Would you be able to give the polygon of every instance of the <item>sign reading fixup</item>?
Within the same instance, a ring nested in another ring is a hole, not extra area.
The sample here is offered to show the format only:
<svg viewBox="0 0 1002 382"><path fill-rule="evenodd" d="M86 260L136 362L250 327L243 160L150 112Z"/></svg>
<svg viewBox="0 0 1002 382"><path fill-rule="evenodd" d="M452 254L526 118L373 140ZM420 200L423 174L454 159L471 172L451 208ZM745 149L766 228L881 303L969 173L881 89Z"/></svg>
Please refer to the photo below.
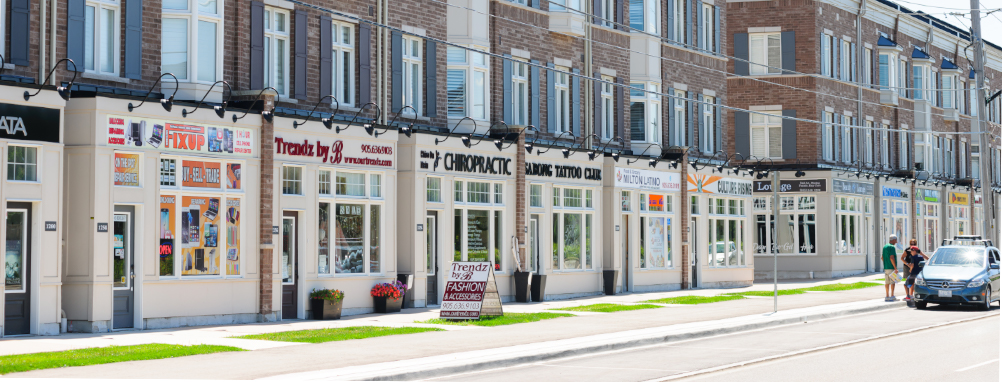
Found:
<svg viewBox="0 0 1002 382"><path fill-rule="evenodd" d="M453 262L450 268L446 286L441 306L440 318L449 319L478 319L483 316L503 316L503 311L493 272L493 267L490 262Z"/></svg>

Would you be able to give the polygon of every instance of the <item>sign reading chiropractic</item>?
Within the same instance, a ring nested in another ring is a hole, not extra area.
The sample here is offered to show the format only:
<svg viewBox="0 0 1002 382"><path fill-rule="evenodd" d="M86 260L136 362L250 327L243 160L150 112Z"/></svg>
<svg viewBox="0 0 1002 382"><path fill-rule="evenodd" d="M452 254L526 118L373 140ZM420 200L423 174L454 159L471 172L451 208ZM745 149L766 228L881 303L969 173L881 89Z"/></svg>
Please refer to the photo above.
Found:
<svg viewBox="0 0 1002 382"><path fill-rule="evenodd" d="M615 187L656 191L667 192L679 192L681 188L680 174L638 169L615 167Z"/></svg>
<svg viewBox="0 0 1002 382"><path fill-rule="evenodd" d="M321 159L321 163L339 165L353 165L383 167L393 167L394 148L390 146L354 143L337 140L329 145L324 145L320 140L312 141L305 139L301 141L292 141L276 136L275 141L276 154Z"/></svg>
<svg viewBox="0 0 1002 382"><path fill-rule="evenodd" d="M494 157L479 155L461 154L448 152L443 155L438 151L433 151L421 150L420 155L421 162L419 167L426 170L430 168L434 172L441 166L447 171L453 171L479 174L500 175L508 176L512 175L510 166L513 159L502 157ZM429 167L429 160L431 164Z"/></svg>

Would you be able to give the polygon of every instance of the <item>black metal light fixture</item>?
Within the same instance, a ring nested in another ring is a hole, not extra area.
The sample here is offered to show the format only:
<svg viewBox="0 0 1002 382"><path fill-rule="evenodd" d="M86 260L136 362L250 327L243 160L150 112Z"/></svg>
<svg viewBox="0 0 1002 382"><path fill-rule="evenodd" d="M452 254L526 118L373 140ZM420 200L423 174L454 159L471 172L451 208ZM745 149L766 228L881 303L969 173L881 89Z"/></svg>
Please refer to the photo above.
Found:
<svg viewBox="0 0 1002 382"><path fill-rule="evenodd" d="M594 161L598 154L604 152L607 147L614 141L619 141L620 143L624 143L624 141L621 137L617 137L607 141L606 144L601 147L601 149L597 151L593 150L587 152L590 161ZM613 152L611 155L615 162L618 162L622 149L620 149L620 153Z"/></svg>
<svg viewBox="0 0 1002 382"><path fill-rule="evenodd" d="M279 92L273 87L268 87L261 90L255 99L251 104L239 118L235 113L232 116L232 121L235 123L240 119L244 118L258 101L261 101L260 97L265 91L270 89L276 93L276 99L281 96ZM272 110L262 110L261 115L266 121L270 123L273 122L274 112L275 109L273 105Z"/></svg>
<svg viewBox="0 0 1002 382"><path fill-rule="evenodd" d="M500 124L504 124L506 132L509 129L507 124L502 121L496 121L492 122L488 129L488 131L480 137L477 143L471 143L468 147L476 146L483 142L486 137L490 136L493 130L495 125ZM471 133L464 137L464 142L468 140L472 142L473 134L475 133ZM495 139L494 142L495 146L499 148L499 140Z"/></svg>
<svg viewBox="0 0 1002 382"><path fill-rule="evenodd" d="M210 94L212 90L217 84L221 83L230 90L229 94L226 99L221 105L217 105L213 106L214 111L219 118L223 118L225 114L225 110L229 100L232 96L232 89L227 81L217 81L212 84L206 93L193 110L189 111L185 109L182 109L182 116L185 117L189 114L194 112L198 110L203 103L206 97Z"/></svg>
<svg viewBox="0 0 1002 382"><path fill-rule="evenodd" d="M647 152L649 150L653 147L658 146L656 147L661 147L657 145L649 145L641 154L637 156L637 159L630 161L632 160L627 160L627 165L638 162Z"/></svg>
<svg viewBox="0 0 1002 382"><path fill-rule="evenodd" d="M464 120L470 120L474 125L474 132L477 128L476 126L476 122L473 118L469 117L465 117L460 119L444 139L438 140L440 139L436 138L435 143L437 145L449 139L453 135L455 131ZM468 136L463 136L463 143L468 149L470 146L470 142Z"/></svg>
<svg viewBox="0 0 1002 382"><path fill-rule="evenodd" d="M525 130L530 130L530 129L536 132L534 138L532 142L527 142L524 146L525 151L526 149L527 154L531 154L535 143L539 136L539 131L536 127L532 125L528 125Z"/></svg>
<svg viewBox="0 0 1002 382"><path fill-rule="evenodd" d="M394 117L382 132L376 131L373 124L366 125L365 128L366 132L371 136L378 138L379 135L386 133L395 122L398 117L403 114L403 111L409 109L413 111L415 118L417 115L417 110L410 106L403 106L394 116ZM413 121L407 127L403 127L400 129L408 129L405 131L403 131L406 136L410 137L412 132L413 127Z"/></svg>
<svg viewBox="0 0 1002 382"><path fill-rule="evenodd" d="M562 148L561 151L565 159L569 158L571 154L571 150L575 148L575 145L579 147L584 144L584 143L587 139L590 136L584 136L580 138L580 142L577 142L574 144L569 148ZM597 139L599 137L595 134L592 134L590 137L593 137Z"/></svg>
<svg viewBox="0 0 1002 382"><path fill-rule="evenodd" d="M349 128L357 121L360 114L367 108L371 105L376 111L376 115L368 124L364 123L362 125L364 129L368 132L376 122L379 118L381 114L381 110L379 106L372 102L369 102L361 107L355 114L352 120L344 127L339 126L335 128L335 132L339 134L341 132Z"/></svg>
<svg viewBox="0 0 1002 382"><path fill-rule="evenodd" d="M302 122L296 121L293 122L293 128L296 129L301 125L305 124L313 114L319 106L325 99L330 98L337 105L335 110L330 117L325 118L321 118L321 121L325 127L329 130L333 128L332 121L332 117L338 113L340 109L340 104L338 100L332 95L328 95L323 97L322 97L307 116Z"/></svg>
<svg viewBox="0 0 1002 382"><path fill-rule="evenodd" d="M49 80L54 71L58 68L59 64L66 61L73 65L73 76L70 82L65 86L59 86L55 88L60 97L67 101L70 99L73 84L77 76L77 68L75 62L71 59L65 58L56 62L56 64L51 68L44 81L40 83L38 88L33 95L26 90L23 94L24 101L28 101L30 98L39 94L42 89Z"/></svg>
<svg viewBox="0 0 1002 382"><path fill-rule="evenodd" d="M160 102L161 106L168 112L171 112L173 104L174 96L175 96L179 86L178 81L175 75L171 73L165 73L160 76L149 90L142 101L139 105L135 106L130 102L128 105L128 111L131 112L136 108L141 107L149 97L152 93L157 84L159 84L164 76L169 76L173 78L175 82L175 87L174 91L170 97L166 99L161 99Z"/></svg>
<svg viewBox="0 0 1002 382"><path fill-rule="evenodd" d="M536 155L540 155L549 151L554 147L554 143L558 140L565 135L570 134L570 132L563 132L554 138L553 142L551 142L551 143L546 150L541 151L537 149L536 153L538 154Z"/></svg>

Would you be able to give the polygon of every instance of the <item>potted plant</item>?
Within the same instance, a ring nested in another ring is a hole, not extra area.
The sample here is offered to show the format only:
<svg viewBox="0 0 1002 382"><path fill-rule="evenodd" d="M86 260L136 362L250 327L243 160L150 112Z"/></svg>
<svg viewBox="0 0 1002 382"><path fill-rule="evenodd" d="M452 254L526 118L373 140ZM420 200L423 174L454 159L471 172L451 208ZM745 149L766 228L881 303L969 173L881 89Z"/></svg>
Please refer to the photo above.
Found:
<svg viewBox="0 0 1002 382"><path fill-rule="evenodd" d="M343 292L339 290L321 289L313 289L310 294L310 305L313 319L322 320L333 320L341 318L342 305L344 296Z"/></svg>
<svg viewBox="0 0 1002 382"><path fill-rule="evenodd" d="M374 302L374 309L376 313L386 313L399 312L401 309L404 295L407 289L407 285L399 281L395 281L392 283L381 283L376 285L371 289L370 294L373 298Z"/></svg>

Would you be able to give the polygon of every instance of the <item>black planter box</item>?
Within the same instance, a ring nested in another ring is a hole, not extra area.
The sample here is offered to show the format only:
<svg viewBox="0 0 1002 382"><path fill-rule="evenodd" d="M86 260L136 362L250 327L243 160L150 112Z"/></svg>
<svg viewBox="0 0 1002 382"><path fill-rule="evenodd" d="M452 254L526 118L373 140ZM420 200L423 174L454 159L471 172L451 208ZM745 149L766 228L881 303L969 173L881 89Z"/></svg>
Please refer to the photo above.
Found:
<svg viewBox="0 0 1002 382"><path fill-rule="evenodd" d="M400 312L403 300L403 296L400 298L395 299L384 297L373 297L374 301L374 309L376 313L387 313Z"/></svg>
<svg viewBox="0 0 1002 382"><path fill-rule="evenodd" d="M604 287L604 291L605 295L616 295L616 284L618 277L619 271L615 270L603 270Z"/></svg>
<svg viewBox="0 0 1002 382"><path fill-rule="evenodd" d="M414 276L410 274L397 274L397 280L402 283L406 284L408 289L402 294L402 308L413 308L414 306L413 295L409 296L410 295L409 291L414 289Z"/></svg>
<svg viewBox="0 0 1002 382"><path fill-rule="evenodd" d="M341 318L343 299L335 302L336 301L317 299L311 299L310 302L311 313L314 320L336 320Z"/></svg>
<svg viewBox="0 0 1002 382"><path fill-rule="evenodd" d="M529 290L529 282L530 272L524 272L514 271L515 293L515 302L525 303L530 301Z"/></svg>
<svg viewBox="0 0 1002 382"><path fill-rule="evenodd" d="M545 294L546 275L540 275L536 274L532 276L531 291L531 295L532 301L537 302L543 301Z"/></svg>

